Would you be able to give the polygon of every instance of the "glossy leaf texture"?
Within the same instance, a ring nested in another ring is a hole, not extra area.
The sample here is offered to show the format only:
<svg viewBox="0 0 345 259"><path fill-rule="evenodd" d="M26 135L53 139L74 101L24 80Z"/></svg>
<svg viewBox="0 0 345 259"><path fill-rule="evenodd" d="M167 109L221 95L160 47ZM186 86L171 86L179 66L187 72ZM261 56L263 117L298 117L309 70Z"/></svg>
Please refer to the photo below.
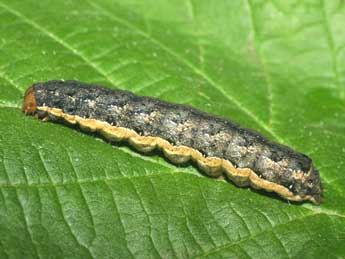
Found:
<svg viewBox="0 0 345 259"><path fill-rule="evenodd" d="M341 258L345 256L345 87L345 2L340 0L308 0L304 1L266 0L202 1L190 0L158 1L150 0L38 1L0 0L0 258L276 258ZM111 145L100 139L58 124L45 123L24 115L20 109L24 92L32 83L54 79L74 79L102 84L112 88L119 88L177 103L188 104L207 112L222 116L254 129L275 140L311 156L320 171L324 187L324 200L320 207L309 204L290 204L274 196L244 188L239 188L228 182L204 177L194 166L176 167L159 156L144 156L125 146Z"/></svg>

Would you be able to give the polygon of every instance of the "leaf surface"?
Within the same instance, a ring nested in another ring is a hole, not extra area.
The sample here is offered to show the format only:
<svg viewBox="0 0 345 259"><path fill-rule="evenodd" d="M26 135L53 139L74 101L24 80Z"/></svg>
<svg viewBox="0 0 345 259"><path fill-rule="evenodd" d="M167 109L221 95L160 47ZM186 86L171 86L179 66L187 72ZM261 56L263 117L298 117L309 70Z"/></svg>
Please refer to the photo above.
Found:
<svg viewBox="0 0 345 259"><path fill-rule="evenodd" d="M343 1L269 1L265 0L207 1L179 0L171 1L135 0L99 1L14 1L0 0L0 258L93 258L317 258L339 258L345 256L345 193L344 189L345 173L345 26L345 5ZM20 109L24 92L32 83L53 79L71 79L102 84L112 88L119 88L177 103L188 104L205 111L231 119L247 127L255 129L268 137L311 156L321 173L325 198L321 206L290 204L275 197L202 176L193 166L176 167L158 156L143 156L124 146L112 146L99 139L57 124L45 123L23 115Z"/></svg>

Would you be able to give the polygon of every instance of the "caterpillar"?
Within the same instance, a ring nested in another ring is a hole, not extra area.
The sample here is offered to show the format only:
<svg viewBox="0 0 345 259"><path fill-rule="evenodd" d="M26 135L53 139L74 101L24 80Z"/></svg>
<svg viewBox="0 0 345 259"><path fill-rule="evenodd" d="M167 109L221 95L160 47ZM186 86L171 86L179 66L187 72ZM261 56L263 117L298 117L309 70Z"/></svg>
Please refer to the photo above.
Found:
<svg viewBox="0 0 345 259"><path fill-rule="evenodd" d="M106 87L69 80L65 81L54 80L49 82L35 83L26 90L22 109L24 113L36 116L39 119L79 126L81 130L88 132L97 132L111 142L117 142L124 141L139 151L144 153L159 149L169 161L176 164L182 164L192 160L207 176L218 177L224 176L240 187L249 186L255 189L262 189L269 192L274 192L285 199L298 202L307 201L317 204L321 203L322 187L319 173L309 157L290 148L270 140L253 130L245 128L227 119L200 111L190 106L170 103L152 97L138 96L128 91L111 89Z"/></svg>

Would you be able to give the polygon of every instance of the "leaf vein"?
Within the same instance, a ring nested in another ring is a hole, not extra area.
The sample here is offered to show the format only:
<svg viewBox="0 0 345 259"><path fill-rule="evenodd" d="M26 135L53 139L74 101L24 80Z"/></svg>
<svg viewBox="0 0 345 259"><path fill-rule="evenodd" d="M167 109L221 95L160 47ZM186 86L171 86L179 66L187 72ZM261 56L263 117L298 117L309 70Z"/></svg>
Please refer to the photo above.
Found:
<svg viewBox="0 0 345 259"><path fill-rule="evenodd" d="M16 189L15 192L21 212L23 218L23 222L26 230L30 238L34 252L37 258L41 258L41 257L38 251L36 246L36 242L34 242L33 235L33 234L30 228L27 220L25 211L23 206L20 200L18 193L18 189Z"/></svg>
<svg viewBox="0 0 345 259"><path fill-rule="evenodd" d="M274 106L273 97L274 99L273 91L273 87L269 74L267 67L267 65L264 59L260 53L260 51L257 46L257 40L258 30L256 27L255 22L255 18L252 4L251 0L246 0L248 8L249 16L250 21L253 32L253 46L255 50L258 60L258 61L261 65L262 72L266 83L268 102L268 122L267 124L269 129L274 121L274 113L273 104Z"/></svg>
<svg viewBox="0 0 345 259"><path fill-rule="evenodd" d="M57 35L40 25L33 20L14 9L10 7L2 2L0 2L0 6L2 7L9 12L16 16L23 21L44 34L67 49L80 58L88 65L101 75L114 86L117 84L114 81L107 73L88 58L80 51L68 43Z"/></svg>
<svg viewBox="0 0 345 259"><path fill-rule="evenodd" d="M293 219L286 222L275 225L271 228L266 229L257 233L253 235L250 235L236 242L230 243L210 250L205 253L192 257L195 258L200 258L207 257L208 255L216 253L229 248L233 246L241 244L247 241L255 238L259 236L264 233L268 233L273 231L275 228L283 226L288 224L292 224L290 223L293 222L317 215L319 215L318 213L314 213L312 214L306 214L298 218Z"/></svg>
<svg viewBox="0 0 345 259"><path fill-rule="evenodd" d="M227 233L224 228L221 227L214 215L209 208L209 206L207 200L203 191L203 189L200 184L200 181L198 184L199 190L202 196L202 198L208 211L212 218L214 223L220 228L218 229L221 229L223 233L226 237L228 240L229 242L230 240L229 235ZM212 237L210 236L212 240L212 242L216 247L216 245Z"/></svg>
<svg viewBox="0 0 345 259"><path fill-rule="evenodd" d="M276 139L283 143L283 139L276 133L264 122L259 118L250 110L246 107L237 99L233 96L228 93L208 75L175 51L163 43L152 36L142 29L117 16L100 6L94 2L89 1L90 6L91 5L105 16L126 26L136 31L142 36L147 38L177 60L184 64L197 74L203 78L212 86L216 89L224 96L241 110L249 117L269 133Z"/></svg>
<svg viewBox="0 0 345 259"><path fill-rule="evenodd" d="M54 185L53 187L53 191L56 201L57 206L59 209L63 220L73 239L82 249L88 253L90 258L94 258L93 257L90 250L89 250L87 246L86 246L80 242L75 234L72 229L69 223L66 218L63 207L60 200L57 189Z"/></svg>
<svg viewBox="0 0 345 259"><path fill-rule="evenodd" d="M152 232L152 226L155 226L153 225L151 220L150 215L144 204L142 200L142 198L139 193L133 181L129 180L134 190L136 195L138 198L140 205L144 211L145 214L148 222L149 238L151 244L153 248L154 252L155 253L160 257L162 257L159 252L157 248L153 239Z"/></svg>
<svg viewBox="0 0 345 259"><path fill-rule="evenodd" d="M336 51L334 39L330 28L330 24L326 8L326 1L322 0L322 15L324 19L324 28L326 33L328 45L331 53L332 65L333 72L335 76L337 86L338 86L340 92L340 96L343 101L345 98L345 88L341 85L339 72L338 69L336 55Z"/></svg>
<svg viewBox="0 0 345 259"><path fill-rule="evenodd" d="M120 225L125 237L124 238L126 244L126 248L129 253L132 257L133 258L135 258L134 254L132 252L128 246L128 241L126 237L126 229L123 220L116 202L114 194L112 190L108 184L109 183L105 182L105 185L110 193L112 202L117 215L118 215L120 223Z"/></svg>
<svg viewBox="0 0 345 259"><path fill-rule="evenodd" d="M84 203L90 218L92 226L92 232L93 236L91 242L90 240L91 245L94 239L95 240L97 235L95 229L95 225L92 213L84 193L81 185L76 185L78 186L78 190L82 198L83 203ZM66 149L65 148L68 158L68 159L70 163L76 177L76 179L78 179L77 172L75 167L72 161L71 156L68 150Z"/></svg>

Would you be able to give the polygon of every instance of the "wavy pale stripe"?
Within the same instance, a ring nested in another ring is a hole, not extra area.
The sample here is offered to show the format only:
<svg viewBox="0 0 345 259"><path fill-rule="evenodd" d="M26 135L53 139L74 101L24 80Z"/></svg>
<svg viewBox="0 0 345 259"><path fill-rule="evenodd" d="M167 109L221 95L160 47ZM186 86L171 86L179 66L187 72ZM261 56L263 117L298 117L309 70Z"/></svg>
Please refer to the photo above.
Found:
<svg viewBox="0 0 345 259"><path fill-rule="evenodd" d="M79 116L65 113L61 109L44 106L37 106L37 110L46 112L51 115L62 119L70 125L78 125L84 132L98 132L107 140L115 142L121 142L125 141L139 151L145 153L150 152L156 149L162 151L165 157L175 164L182 164L191 160L195 162L201 170L210 176L218 177L224 173L227 177L237 185L242 187L251 185L250 186L256 189L263 189L270 192L274 192L286 199L293 201L301 201L308 200L316 204L318 203L312 196L308 195L303 197L294 194L287 188L281 185L262 179L250 168L236 168L230 161L216 157L204 157L198 150L185 146L176 146L159 137L147 136L142 136L130 129L114 126L106 122L94 119L83 118ZM48 116L42 120L49 120Z"/></svg>

